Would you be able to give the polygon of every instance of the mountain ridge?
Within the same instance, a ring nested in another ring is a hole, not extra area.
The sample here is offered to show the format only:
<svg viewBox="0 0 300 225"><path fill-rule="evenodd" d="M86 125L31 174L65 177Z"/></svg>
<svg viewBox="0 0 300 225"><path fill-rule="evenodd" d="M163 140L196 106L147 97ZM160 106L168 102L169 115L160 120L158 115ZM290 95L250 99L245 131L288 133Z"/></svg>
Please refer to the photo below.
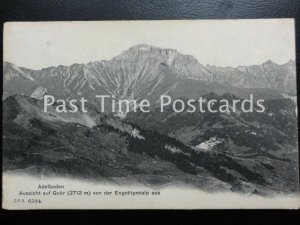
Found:
<svg viewBox="0 0 300 225"><path fill-rule="evenodd" d="M49 66L38 69L34 69L27 67L23 66L19 66L14 63L7 61L3 61L4 64L12 64L20 68L33 70L36 71L43 70L41 69L64 67L70 67L74 65L85 65L91 63L105 61L109 61L117 57L123 53L131 49L140 48L144 48L149 50L152 48L168 50L173 51L179 53L176 49L168 48L164 48L146 44L137 44L132 46L127 49L121 51L120 54L109 59L103 60L96 60L90 61L86 63L75 63L68 65L64 65L60 64L56 66ZM235 68L235 69L239 67L256 66L264 64L269 62L277 65L282 66L286 64L295 64L295 60L290 59L289 61L281 64L275 62L271 60L267 60L261 63L257 64L246 65L230 66L219 66L211 64L202 65L204 66L208 66L222 68L227 68L227 67L231 68ZM185 56L190 56L194 58L198 61L199 61L197 58L192 55L188 54L181 54Z"/></svg>
<svg viewBox="0 0 300 225"><path fill-rule="evenodd" d="M120 98L141 98L147 95L144 93L133 93L133 89L148 89L148 91L155 91L154 87L159 86L161 81L164 80L169 83L170 79L191 80L200 80L206 82L241 88L269 88L294 94L296 90L295 85L295 62L291 61L281 65L275 63L269 60L260 65L229 67L203 66L194 56L188 55L184 55L173 49L165 49L143 44L135 45L109 60L96 61L83 64L76 63L69 66L65 66L49 67L38 70L32 70L24 67L20 67L8 62L4 62L4 81L8 84L10 80L19 79L24 79L32 83L31 86L39 85L48 89L51 91L49 80L56 80L57 85L63 84L62 88L69 88L65 86L70 86L68 91L72 92L79 87L89 89L89 93L95 89L104 89L102 92L116 95ZM11 95L10 90L4 86L4 97ZM76 90L79 95L82 91ZM168 74L170 78L165 78Z"/></svg>

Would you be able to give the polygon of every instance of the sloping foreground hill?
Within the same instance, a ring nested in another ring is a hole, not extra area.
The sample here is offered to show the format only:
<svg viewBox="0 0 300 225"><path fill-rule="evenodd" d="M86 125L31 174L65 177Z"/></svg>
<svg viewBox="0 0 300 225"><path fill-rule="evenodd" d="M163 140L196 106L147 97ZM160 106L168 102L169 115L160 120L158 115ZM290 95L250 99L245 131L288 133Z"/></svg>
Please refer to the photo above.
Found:
<svg viewBox="0 0 300 225"><path fill-rule="evenodd" d="M15 172L46 176L63 176L114 182L133 183L137 182L150 185L176 185L181 184L195 186L207 191L217 191L229 190L241 192L247 192L265 195L277 192L295 192L295 176L290 179L285 177L273 168L275 161L268 165L260 160L239 159L221 152L195 151L195 149L175 139L151 130L147 130L112 117L103 116L99 114L94 116L95 125L90 127L83 124L79 114L74 121L66 121L58 115L41 114L41 101L24 96L16 95L7 98L3 104L3 157L3 169L7 172ZM278 161L278 165L287 166L286 162Z"/></svg>
<svg viewBox="0 0 300 225"><path fill-rule="evenodd" d="M261 113L256 112L250 113L244 113L238 104L236 112L223 113L219 112L213 113L209 112L201 113L198 107L195 113L191 113L186 110L180 113L175 113L171 106L162 113L159 107L153 109L148 113L128 113L126 121L137 124L147 130L153 130L177 139L194 149L196 152L207 153L211 155L215 154L219 156L223 154L233 159L233 161L242 165L258 173L274 186L278 186L281 189L298 190L299 186L298 181L298 151L296 106L294 102L289 99L266 100L264 104L266 111ZM219 96L213 93L204 96L207 100L212 99L227 99L230 103L232 99L241 99L229 94ZM219 101L214 106L216 110L219 106Z"/></svg>

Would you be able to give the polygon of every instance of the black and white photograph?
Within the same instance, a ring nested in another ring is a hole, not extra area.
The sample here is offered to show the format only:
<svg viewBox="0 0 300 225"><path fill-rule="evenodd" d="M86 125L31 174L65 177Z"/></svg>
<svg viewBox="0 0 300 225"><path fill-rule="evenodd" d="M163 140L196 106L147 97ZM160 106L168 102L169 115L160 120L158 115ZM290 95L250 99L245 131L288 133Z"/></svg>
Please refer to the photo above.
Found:
<svg viewBox="0 0 300 225"><path fill-rule="evenodd" d="M298 124L295 49L295 19L240 19L234 20L75 21L65 22L8 22L4 24L3 47L3 186L3 208L10 209L166 209L257 208L298 208L300 204L299 189Z"/></svg>

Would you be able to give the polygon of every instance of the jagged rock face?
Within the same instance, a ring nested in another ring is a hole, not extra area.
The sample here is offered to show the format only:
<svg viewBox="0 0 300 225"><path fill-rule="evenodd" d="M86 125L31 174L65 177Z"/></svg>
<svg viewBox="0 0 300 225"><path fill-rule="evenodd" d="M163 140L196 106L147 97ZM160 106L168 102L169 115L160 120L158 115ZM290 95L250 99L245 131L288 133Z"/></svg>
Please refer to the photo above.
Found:
<svg viewBox="0 0 300 225"><path fill-rule="evenodd" d="M296 95L296 79L295 62L291 61L283 65L279 65L271 61L268 61L260 65L246 66L240 66L236 68L231 68L229 67L223 68L208 66L206 67L210 72L213 76L212 80L224 83L228 83L234 86L244 88L264 88L277 89L282 92L287 92Z"/></svg>
<svg viewBox="0 0 300 225"><path fill-rule="evenodd" d="M30 75L30 73L28 73L26 69L20 68L11 63L7 63L5 62L3 66L3 97L4 99L9 96L15 94L20 94L29 96L39 85L37 83Z"/></svg>
<svg viewBox="0 0 300 225"><path fill-rule="evenodd" d="M163 49L146 45L136 45L125 51L108 61L97 61L86 64L76 64L69 66L62 66L45 68L41 70L32 70L24 68L20 68L10 63L4 63L4 98L13 94L22 94L29 95L39 86L43 87L48 89L49 93L63 98L84 96L93 101L96 94L106 94L113 95L118 99L138 99L147 98L154 103L161 94L177 95L180 90L179 86L190 80L201 81L210 86L210 91L219 90L221 86L226 91L236 90L231 87L244 88L266 88L277 89L281 92L286 92L294 95L296 91L295 83L295 62L290 62L283 65L278 65L270 61L261 65L253 66L242 66L235 68L228 67L224 68L211 66L204 66L199 63L195 57L181 54L175 50L169 49ZM194 86L195 92L199 92L198 84ZM22 87L23 82L29 83ZM214 85L211 85L218 83L213 90ZM182 97L188 97L181 93Z"/></svg>

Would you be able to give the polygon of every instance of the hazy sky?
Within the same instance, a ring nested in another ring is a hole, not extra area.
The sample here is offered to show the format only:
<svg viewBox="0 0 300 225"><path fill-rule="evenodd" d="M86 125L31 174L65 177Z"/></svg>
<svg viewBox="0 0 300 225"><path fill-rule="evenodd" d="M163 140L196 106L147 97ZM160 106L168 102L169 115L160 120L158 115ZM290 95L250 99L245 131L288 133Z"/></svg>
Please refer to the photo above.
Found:
<svg viewBox="0 0 300 225"><path fill-rule="evenodd" d="M281 64L285 63L291 59L295 59L294 19L273 19L267 20L257 19L255 20L200 20L164 21L118 21L96 22L14 22L5 24L4 39L4 60L26 68L39 69L45 67L63 65L70 65L74 63L86 63L93 61L107 60L119 54L133 45L140 44L147 44L165 48L173 48L184 54L194 55L202 65L231 66L260 64L268 60Z"/></svg>

